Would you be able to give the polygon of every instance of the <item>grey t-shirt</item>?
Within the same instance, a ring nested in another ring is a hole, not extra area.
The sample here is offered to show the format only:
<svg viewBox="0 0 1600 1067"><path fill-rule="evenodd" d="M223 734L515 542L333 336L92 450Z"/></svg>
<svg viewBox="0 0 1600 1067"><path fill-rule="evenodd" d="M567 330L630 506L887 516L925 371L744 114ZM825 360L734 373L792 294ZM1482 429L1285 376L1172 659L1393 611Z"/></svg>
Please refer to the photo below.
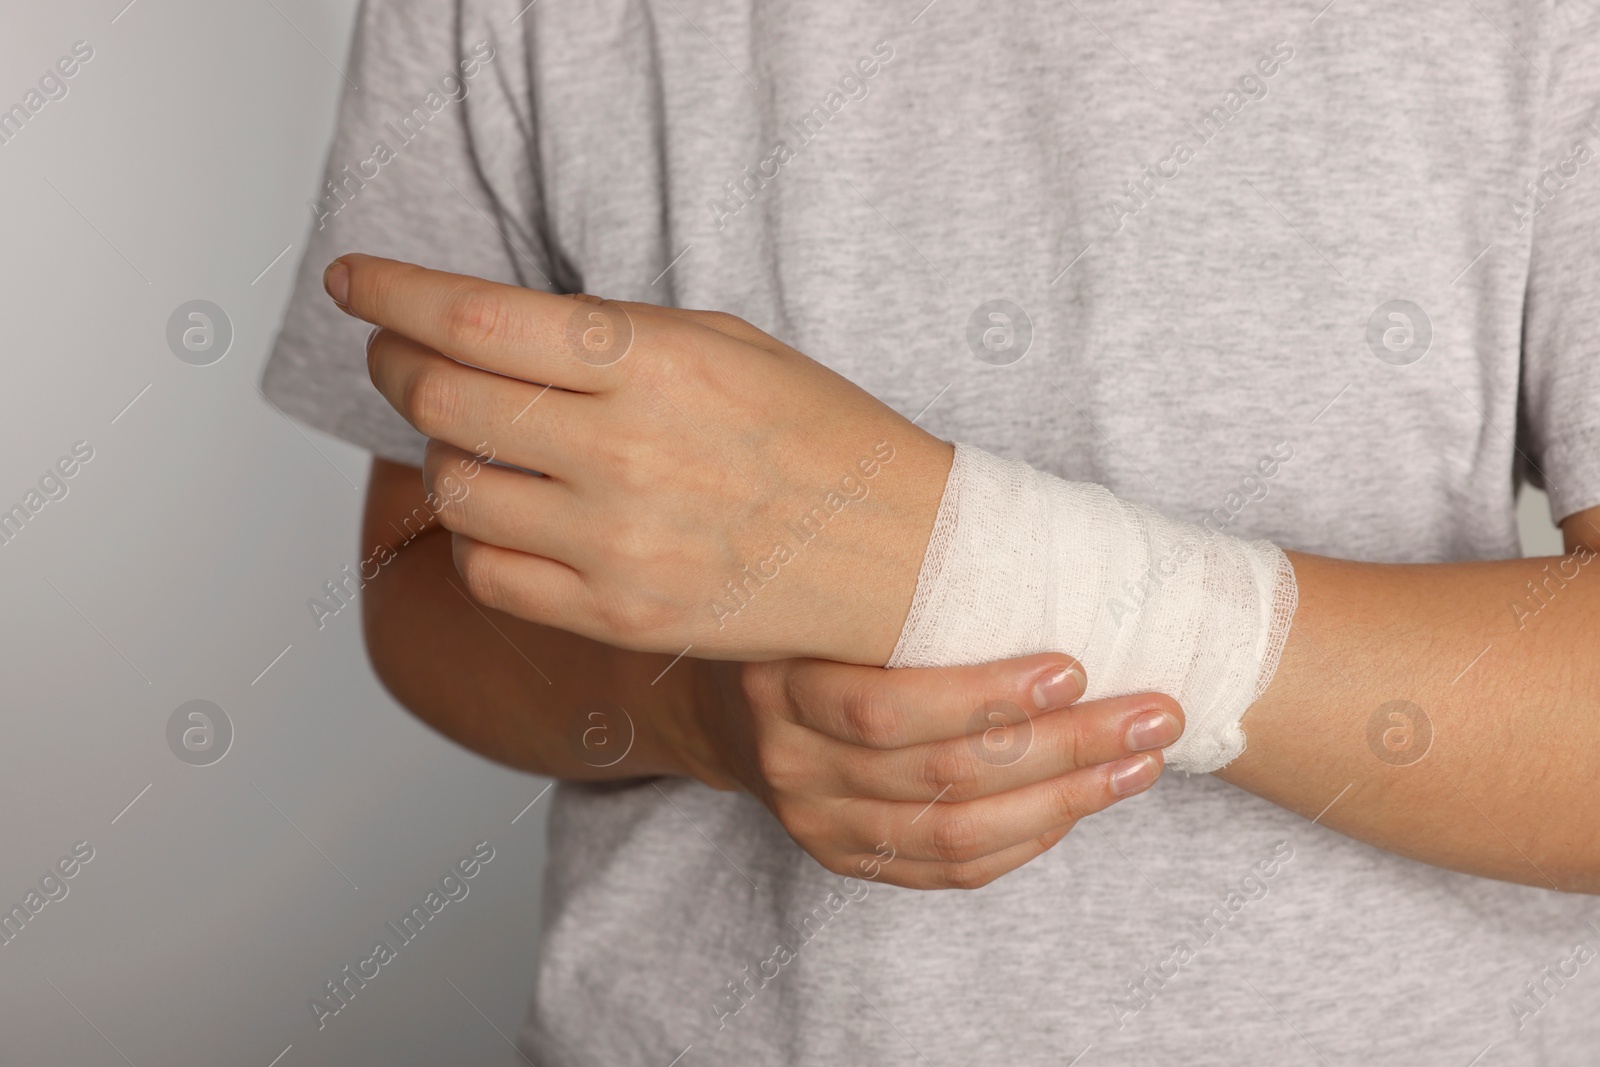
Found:
<svg viewBox="0 0 1600 1067"><path fill-rule="evenodd" d="M1524 475L1547 483L1557 518L1600 503L1600 31L1589 3L1293 4L1246 0L1146 3L920 0L885 5L721 0L395 0L363 7L328 178L291 306L264 379L267 394L295 416L392 459L419 464L423 444L367 383L360 325L330 307L318 274L332 255L356 249L524 285L734 312L836 369L931 430L1244 536L1360 561L1434 561L1515 556L1514 491ZM916 892L825 873L754 800L679 780L558 788L554 800L542 957L524 1047L539 1065L792 1064L1593 1064L1600 1055L1600 906L1593 899L1468 877L1391 856L1215 780L1172 778L1084 823L1043 858L977 892ZM1462 819L1497 818L1496 797L1464 781Z"/></svg>

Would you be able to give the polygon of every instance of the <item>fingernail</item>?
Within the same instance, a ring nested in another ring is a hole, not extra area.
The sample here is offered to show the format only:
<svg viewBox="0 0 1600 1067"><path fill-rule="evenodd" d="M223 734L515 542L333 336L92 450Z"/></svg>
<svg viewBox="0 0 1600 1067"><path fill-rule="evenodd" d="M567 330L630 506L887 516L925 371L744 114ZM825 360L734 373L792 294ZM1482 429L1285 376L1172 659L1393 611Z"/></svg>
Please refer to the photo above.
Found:
<svg viewBox="0 0 1600 1067"><path fill-rule="evenodd" d="M1127 732L1126 740L1128 749L1135 753L1164 747L1178 740L1181 734L1181 728L1176 718L1167 712L1152 710L1143 714L1133 721Z"/></svg>
<svg viewBox="0 0 1600 1067"><path fill-rule="evenodd" d="M1036 709L1043 711L1067 706L1081 697L1085 690L1086 680L1082 672L1075 668L1068 667L1057 670L1040 678L1033 687L1032 696Z"/></svg>
<svg viewBox="0 0 1600 1067"><path fill-rule="evenodd" d="M335 260L326 269L324 275L324 285L327 292L342 309L348 310L349 275L349 268L339 260Z"/></svg>
<svg viewBox="0 0 1600 1067"><path fill-rule="evenodd" d="M1131 757L1116 764L1109 780L1112 792L1119 797L1125 797L1141 791L1152 785L1159 775L1159 765L1154 757L1147 755Z"/></svg>
<svg viewBox="0 0 1600 1067"><path fill-rule="evenodd" d="M375 325L369 333L364 346L364 350L369 356L372 343L383 327Z"/></svg>

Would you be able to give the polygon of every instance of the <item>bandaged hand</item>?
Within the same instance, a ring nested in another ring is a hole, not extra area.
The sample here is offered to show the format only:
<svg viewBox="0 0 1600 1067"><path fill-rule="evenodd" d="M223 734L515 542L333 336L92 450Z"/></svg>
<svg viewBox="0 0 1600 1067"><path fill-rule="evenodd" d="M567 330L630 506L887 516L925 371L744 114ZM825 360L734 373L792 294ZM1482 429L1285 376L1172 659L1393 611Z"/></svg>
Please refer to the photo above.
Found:
<svg viewBox="0 0 1600 1067"><path fill-rule="evenodd" d="M342 308L381 327L369 343L369 368L377 388L430 442L425 472L430 483L487 451L502 465L482 467L466 494L450 494L438 517L454 536L456 563L476 599L520 617L625 648L749 661L804 657L895 667L974 665L1048 650L1075 655L1088 670L1090 699L1143 692L1167 692L1184 708L1188 724L1167 765L1190 772L1215 770L1244 750L1241 717L1270 681L1296 604L1293 570L1276 546L1218 535L1117 498L1101 486L1064 481L967 446L953 450L835 373L734 316L543 293L352 254L331 265L325 282Z"/></svg>

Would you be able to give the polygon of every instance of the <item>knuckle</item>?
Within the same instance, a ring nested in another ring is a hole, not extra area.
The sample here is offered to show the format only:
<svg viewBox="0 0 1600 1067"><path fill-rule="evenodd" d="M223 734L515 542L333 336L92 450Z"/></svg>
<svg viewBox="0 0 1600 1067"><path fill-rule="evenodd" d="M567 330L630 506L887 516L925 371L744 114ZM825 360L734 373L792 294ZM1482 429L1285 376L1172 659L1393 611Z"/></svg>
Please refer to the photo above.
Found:
<svg viewBox="0 0 1600 1067"><path fill-rule="evenodd" d="M1070 825L1051 830L1033 840L1038 852L1041 854L1053 848L1068 836L1074 826Z"/></svg>
<svg viewBox="0 0 1600 1067"><path fill-rule="evenodd" d="M996 879L1002 872L976 862L951 862L942 868L941 872L945 888L964 890L974 890L983 888Z"/></svg>
<svg viewBox="0 0 1600 1067"><path fill-rule="evenodd" d="M654 599L633 593L623 592L604 597L597 602L596 609L599 620L608 633L624 641L637 642L657 636L671 620L672 614L669 609Z"/></svg>
<svg viewBox="0 0 1600 1067"><path fill-rule="evenodd" d="M423 434L430 437L442 436L456 421L461 411L462 397L455 377L446 366L431 365L418 369L406 384L402 400L408 420Z"/></svg>
<svg viewBox="0 0 1600 1067"><path fill-rule="evenodd" d="M624 594L612 594L598 599L595 608L596 617L608 634L625 640L633 635L639 625L640 613L633 598Z"/></svg>
<svg viewBox="0 0 1600 1067"><path fill-rule="evenodd" d="M457 290L447 301L443 310L443 324L445 340L455 351L470 351L488 341L504 338L509 325L508 310L504 300L486 288L476 285L466 285Z"/></svg>
<svg viewBox="0 0 1600 1067"><path fill-rule="evenodd" d="M714 310L703 312L703 324L723 333L738 337L749 333L753 328L747 321L736 315L723 311Z"/></svg>
<svg viewBox="0 0 1600 1067"><path fill-rule="evenodd" d="M1066 716L1064 726L1059 732L1055 754L1059 766L1076 769L1083 765L1081 761L1089 750L1086 740L1087 725L1084 717L1069 711Z"/></svg>
<svg viewBox="0 0 1600 1067"><path fill-rule="evenodd" d="M1046 799L1048 812L1055 825L1073 825L1086 814L1079 793L1066 778L1057 778L1048 785Z"/></svg>
<svg viewBox="0 0 1600 1067"><path fill-rule="evenodd" d="M496 558L482 544L456 535L452 540L454 562L470 596L481 604L492 607L499 607L504 601L504 576Z"/></svg>
<svg viewBox="0 0 1600 1067"><path fill-rule="evenodd" d="M711 388L715 381L710 362L706 358L703 341L704 335L695 330L682 328L681 324L673 324L659 332L649 350L648 364L650 380L658 386L673 382L680 388L692 391ZM672 413L664 394L658 400L667 415Z"/></svg>
<svg viewBox="0 0 1600 1067"><path fill-rule="evenodd" d="M672 483L670 473L664 480L655 469L654 457L629 451L626 446L617 445L610 448L596 457L595 464L597 468L604 471L604 476L621 498L632 500L646 500L653 491L659 492L663 485Z"/></svg>
<svg viewBox="0 0 1600 1067"><path fill-rule="evenodd" d="M633 516L613 524L607 535L606 544L608 554L627 571L647 567L656 557L662 540L648 524Z"/></svg>
<svg viewBox="0 0 1600 1067"><path fill-rule="evenodd" d="M983 843L984 831L977 819L968 813L952 812L946 814L936 822L931 833L930 844L936 858L947 864L968 864L984 855Z"/></svg>
<svg viewBox="0 0 1600 1067"><path fill-rule="evenodd" d="M634 499L644 499L675 483L682 484L684 475L694 472L668 460L673 450L669 443L659 441L653 445L633 444L626 446L621 465L612 472L617 489Z"/></svg>
<svg viewBox="0 0 1600 1067"><path fill-rule="evenodd" d="M934 745L924 761L922 784L938 792L946 792L949 799L954 800L970 799L976 794L978 785L978 773L977 768L964 742L954 743L941 743Z"/></svg>
<svg viewBox="0 0 1600 1067"><path fill-rule="evenodd" d="M877 680L856 685L846 695L841 708L845 726L860 744L874 748L893 748L904 734L902 713L889 692Z"/></svg>
<svg viewBox="0 0 1600 1067"><path fill-rule="evenodd" d="M753 756L757 772L773 791L788 793L799 777L795 753L787 746L768 738L757 743ZM791 810L790 818L797 822L803 821L799 813Z"/></svg>

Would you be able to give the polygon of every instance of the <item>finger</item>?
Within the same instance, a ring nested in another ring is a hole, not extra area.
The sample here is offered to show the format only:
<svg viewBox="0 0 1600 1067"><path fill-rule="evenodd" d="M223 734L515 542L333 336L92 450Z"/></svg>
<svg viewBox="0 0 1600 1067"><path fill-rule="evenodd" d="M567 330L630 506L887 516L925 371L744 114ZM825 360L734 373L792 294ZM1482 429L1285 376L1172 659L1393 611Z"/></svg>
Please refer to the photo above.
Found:
<svg viewBox="0 0 1600 1067"><path fill-rule="evenodd" d="M587 590L580 574L562 562L484 543L463 534L452 534L453 559L468 594L478 603L539 624L559 626L587 600Z"/></svg>
<svg viewBox="0 0 1600 1067"><path fill-rule="evenodd" d="M413 427L426 436L525 468L562 477L572 474L579 461L572 451L575 442L593 438L585 405L589 398L548 386L536 385L467 366L392 330L381 329L368 345L368 373L380 393Z"/></svg>
<svg viewBox="0 0 1600 1067"><path fill-rule="evenodd" d="M577 503L563 484L537 474L484 464L474 454L435 439L428 443L423 466L424 487L441 506L436 510L440 521L447 529L487 544L560 561L577 568L581 546L586 542L576 528Z"/></svg>
<svg viewBox="0 0 1600 1067"><path fill-rule="evenodd" d="M1016 713L1030 714L1067 706L1081 697L1087 681L1082 668L1072 657L1055 652L957 668L884 669L814 660L801 663L783 677L795 721L850 744L887 749L962 737L993 725L988 713L1015 709Z"/></svg>
<svg viewBox="0 0 1600 1067"><path fill-rule="evenodd" d="M525 620L633 651L683 655L683 650L669 624L678 609L652 600L631 589L606 586L591 587L584 574L564 562L490 544L459 533L452 536L455 563L475 601Z"/></svg>
<svg viewBox="0 0 1600 1067"><path fill-rule="evenodd" d="M453 359L511 377L576 391L593 392L615 377L604 370L627 354L635 327L631 315L609 302L599 304L352 252L333 261L324 273L324 287L337 304L351 315L402 334Z"/></svg>
<svg viewBox="0 0 1600 1067"><path fill-rule="evenodd" d="M887 863L880 861L867 868L879 872L873 880L913 889L935 890L952 889L972 890L982 888L1002 876L1025 865L1052 848L1067 836L1071 828L1061 826L1035 838L965 864L956 864L897 858ZM862 863L871 864L874 857L853 863L840 870L861 878Z"/></svg>
<svg viewBox="0 0 1600 1067"><path fill-rule="evenodd" d="M923 802L937 794L947 801L960 801L995 795L1047 780L1080 768L1108 763L1142 751L1163 748L1179 740L1184 724L1177 702L1162 694L1139 694L1079 703L1056 711L1029 716L1010 704L984 708L980 727L963 737L887 751L845 745L826 762L835 769L840 795Z"/></svg>
<svg viewBox="0 0 1600 1067"><path fill-rule="evenodd" d="M1160 752L1145 752L1111 764L1085 768L995 796L953 803L938 797L922 804L861 802L877 810L846 831L856 840L844 842L844 850L865 855L885 839L905 858L951 864L968 864L1074 823L1154 784L1163 767Z"/></svg>

